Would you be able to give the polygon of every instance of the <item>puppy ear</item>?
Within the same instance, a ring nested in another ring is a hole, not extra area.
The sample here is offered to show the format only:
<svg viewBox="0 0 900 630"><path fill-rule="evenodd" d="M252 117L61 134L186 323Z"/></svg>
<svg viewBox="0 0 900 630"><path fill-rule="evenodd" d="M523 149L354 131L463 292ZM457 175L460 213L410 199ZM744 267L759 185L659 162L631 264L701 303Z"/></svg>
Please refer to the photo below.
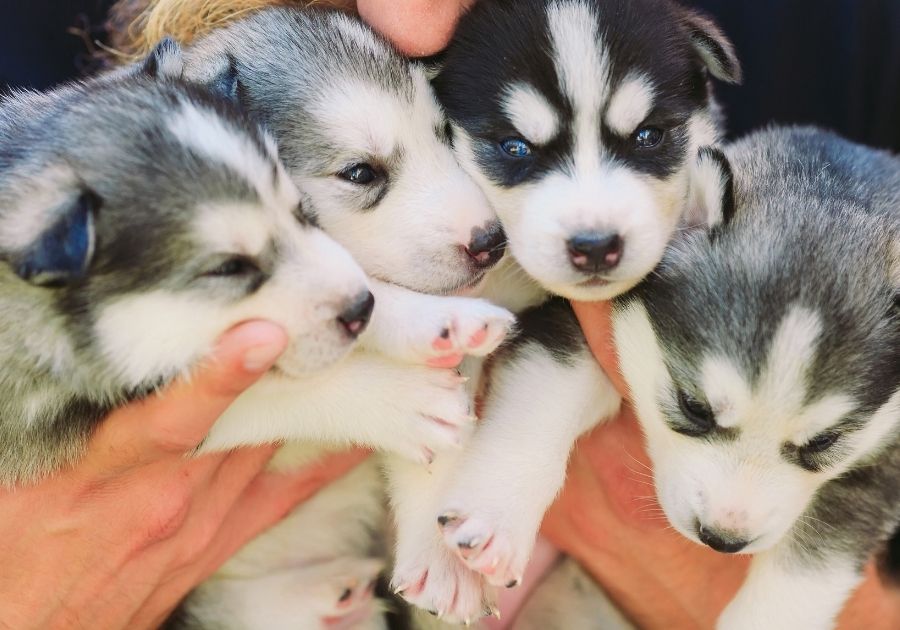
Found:
<svg viewBox="0 0 900 630"><path fill-rule="evenodd" d="M101 204L100 198L93 191L86 190L68 202L55 214L55 222L38 236L16 259L13 266L17 275L28 282L40 286L63 286L84 276L90 264L94 251L95 236L94 216Z"/></svg>
<svg viewBox="0 0 900 630"><path fill-rule="evenodd" d="M695 10L678 7L677 11L694 48L712 75L722 81L734 84L740 84L742 80L742 70L733 45L714 20L701 12Z"/></svg>
<svg viewBox="0 0 900 630"><path fill-rule="evenodd" d="M205 86L215 95L237 105L240 105L242 87L239 79L236 60L233 55L229 54L226 57L226 63L222 66L221 70L212 77Z"/></svg>
<svg viewBox="0 0 900 630"><path fill-rule="evenodd" d="M165 37L159 42L151 53L142 62L141 70L146 75L162 79L174 79L181 78L184 68L183 54L179 43L170 37Z"/></svg>
<svg viewBox="0 0 900 630"><path fill-rule="evenodd" d="M722 151L714 147L701 147L690 171L688 202L684 220L689 227L699 227L709 230L720 225L727 225L733 217L735 208L733 174L729 161Z"/></svg>

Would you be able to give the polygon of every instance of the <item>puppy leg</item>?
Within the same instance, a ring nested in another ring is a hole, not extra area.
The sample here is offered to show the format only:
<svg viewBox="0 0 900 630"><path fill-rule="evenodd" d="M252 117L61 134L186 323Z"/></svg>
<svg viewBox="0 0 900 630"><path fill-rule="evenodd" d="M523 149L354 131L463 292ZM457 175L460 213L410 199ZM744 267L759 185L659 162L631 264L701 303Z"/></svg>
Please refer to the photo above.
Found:
<svg viewBox="0 0 900 630"><path fill-rule="evenodd" d="M545 512L564 482L568 455L578 436L619 409L620 398L586 347L568 304L556 300L523 315L523 333L493 366L481 422L460 459L446 493L442 496L438 520L447 546L469 567L485 576L490 584L510 587L519 584ZM545 345L548 332L528 327L536 323L552 325L553 345Z"/></svg>
<svg viewBox="0 0 900 630"><path fill-rule="evenodd" d="M375 280L369 280L376 300L376 307L369 325L360 342L364 347L402 361L425 364L437 367L456 367L465 355L485 356L497 348L515 321L510 312L481 299L427 295Z"/></svg>
<svg viewBox="0 0 900 630"><path fill-rule="evenodd" d="M845 557L822 558L819 564L800 563L783 542L778 548L755 556L745 583L717 621L718 630L793 630L800 628L811 630L827 630L834 627L837 616L850 594L862 579L857 562Z"/></svg>
<svg viewBox="0 0 900 630"><path fill-rule="evenodd" d="M455 471L457 456L452 453L442 453L429 469L395 458L384 458L396 528L395 563L391 587L407 601L450 623L473 622L496 611L494 592L480 575L470 570L447 549L440 537L435 518L437 511L436 497L441 486Z"/></svg>
<svg viewBox="0 0 900 630"><path fill-rule="evenodd" d="M395 453L418 462L430 462L436 452L459 447L470 429L473 418L470 401L462 378L456 371L403 364L383 357L362 352L356 352L333 368L302 379L269 375L238 398L213 427L200 451L212 451L285 440L310 440L342 446L357 444Z"/></svg>

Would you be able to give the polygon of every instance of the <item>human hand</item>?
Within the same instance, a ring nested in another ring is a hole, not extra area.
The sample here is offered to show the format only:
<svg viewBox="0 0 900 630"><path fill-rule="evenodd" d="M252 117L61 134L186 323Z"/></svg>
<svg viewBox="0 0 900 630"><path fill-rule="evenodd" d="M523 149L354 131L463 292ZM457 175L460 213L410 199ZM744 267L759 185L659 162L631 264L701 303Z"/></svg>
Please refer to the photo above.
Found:
<svg viewBox="0 0 900 630"><path fill-rule="evenodd" d="M157 627L190 589L207 577L246 542L287 514L294 506L359 462L366 454L359 452L337 456L291 476L264 471L275 446L186 458L233 399L265 373L285 347L288 338L280 328L265 322L247 322L224 334L211 359L189 381L177 382L161 394L115 411L99 427L84 458L77 466L29 487L0 489L0 627L57 629L87 626L108 629Z"/></svg>
<svg viewBox="0 0 900 630"><path fill-rule="evenodd" d="M717 617L738 590L746 573L749 557L722 555L685 539L670 527L655 497L650 465L638 423L627 405L620 415L583 438L572 454L566 488L545 519L543 532L554 544L580 561L638 627L650 629L713 628ZM900 627L900 595L881 582L872 563L866 569L865 581L852 597L841 616L839 628L891 629ZM623 393L627 390L619 374L611 333L609 304L574 304L592 352Z"/></svg>
<svg viewBox="0 0 900 630"><path fill-rule="evenodd" d="M476 0L407 0L401 3L394 0L357 0L357 10L362 19L392 42L402 53L416 57L432 55L442 50L449 43L459 18Z"/></svg>

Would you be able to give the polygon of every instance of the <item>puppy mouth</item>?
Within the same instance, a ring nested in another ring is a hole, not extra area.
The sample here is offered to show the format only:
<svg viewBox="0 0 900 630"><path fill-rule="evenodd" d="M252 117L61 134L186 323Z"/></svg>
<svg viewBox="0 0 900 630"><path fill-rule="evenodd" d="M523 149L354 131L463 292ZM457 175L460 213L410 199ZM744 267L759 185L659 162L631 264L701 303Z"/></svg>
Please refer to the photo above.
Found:
<svg viewBox="0 0 900 630"><path fill-rule="evenodd" d="M598 288L608 286L612 281L608 279L601 277L594 277L583 281L575 285L581 288Z"/></svg>

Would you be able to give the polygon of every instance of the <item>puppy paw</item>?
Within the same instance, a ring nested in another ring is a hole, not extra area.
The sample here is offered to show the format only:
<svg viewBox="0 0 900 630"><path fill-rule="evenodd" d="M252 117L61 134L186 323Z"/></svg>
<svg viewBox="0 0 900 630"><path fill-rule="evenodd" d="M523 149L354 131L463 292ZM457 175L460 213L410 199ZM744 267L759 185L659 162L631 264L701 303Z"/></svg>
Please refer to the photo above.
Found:
<svg viewBox="0 0 900 630"><path fill-rule="evenodd" d="M315 586L311 585L317 592L317 600L322 604L318 612L325 621L332 623L339 619L352 615L358 610L367 606L372 602L378 577L384 568L384 561L374 558L340 558L322 565L322 572L317 572Z"/></svg>
<svg viewBox="0 0 900 630"><path fill-rule="evenodd" d="M405 342L408 346L408 359L435 367L457 367L466 355L485 356L494 351L504 339L514 323L514 317L510 312L481 299L452 297L433 297L417 312L415 320L408 324Z"/></svg>
<svg viewBox="0 0 900 630"><path fill-rule="evenodd" d="M499 617L494 591L480 575L471 571L450 554L437 549L435 554L424 555L407 562L398 556L398 561L391 584L392 589L408 602L449 623L461 623L470 624L484 617L492 615Z"/></svg>
<svg viewBox="0 0 900 630"><path fill-rule="evenodd" d="M438 518L438 524L447 548L471 570L483 576L489 584L500 587L512 588L521 584L523 575L534 545L534 535L503 527L491 521L488 517L471 514L467 515L455 510L446 510Z"/></svg>
<svg viewBox="0 0 900 630"><path fill-rule="evenodd" d="M461 447L471 431L475 420L470 397L464 386L466 379L451 370L410 366L396 381L396 389L389 391L392 412L400 422L398 429L390 438L389 449L406 458L421 463L430 464L437 453Z"/></svg>

